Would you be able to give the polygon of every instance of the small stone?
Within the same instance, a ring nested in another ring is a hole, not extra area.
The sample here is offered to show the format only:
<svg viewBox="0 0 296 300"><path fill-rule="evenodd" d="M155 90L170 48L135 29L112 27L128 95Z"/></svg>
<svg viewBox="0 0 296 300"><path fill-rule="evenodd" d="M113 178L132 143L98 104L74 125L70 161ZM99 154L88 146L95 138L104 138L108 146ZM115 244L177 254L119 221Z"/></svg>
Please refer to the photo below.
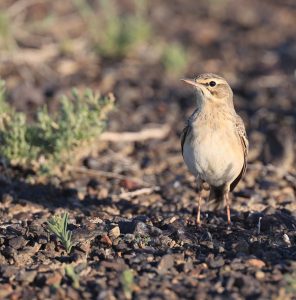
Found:
<svg viewBox="0 0 296 300"><path fill-rule="evenodd" d="M120 236L120 230L119 226L116 226L110 230L109 233L109 237L116 239L116 238Z"/></svg>
<svg viewBox="0 0 296 300"><path fill-rule="evenodd" d="M6 299L6 298L9 294L13 292L13 289L11 284L6 283L4 284L0 284L0 298L2 299Z"/></svg>
<svg viewBox="0 0 296 300"><path fill-rule="evenodd" d="M142 236L147 235L149 231L147 226L144 222L138 221L135 226L133 234L134 233L136 235L140 235Z"/></svg>
<svg viewBox="0 0 296 300"><path fill-rule="evenodd" d="M80 242L78 245L81 250L85 253L89 253L91 248L91 241L89 240L87 240L83 242Z"/></svg>
<svg viewBox="0 0 296 300"><path fill-rule="evenodd" d="M265 277L265 273L261 271L257 271L255 274L256 278L259 280L266 278Z"/></svg>
<svg viewBox="0 0 296 300"><path fill-rule="evenodd" d="M0 252L0 265L6 265L7 263L5 258Z"/></svg>
<svg viewBox="0 0 296 300"><path fill-rule="evenodd" d="M43 236L39 236L38 239L38 244L42 244L40 245L44 244L44 245L48 243L48 241L47 237Z"/></svg>
<svg viewBox="0 0 296 300"><path fill-rule="evenodd" d="M58 286L60 283L63 277L59 272L55 272L47 276L46 280L46 284L49 285L53 285Z"/></svg>
<svg viewBox="0 0 296 300"><path fill-rule="evenodd" d="M286 245L290 247L291 246L291 242L289 237L286 233L283 235L283 239Z"/></svg>
<svg viewBox="0 0 296 300"><path fill-rule="evenodd" d="M160 261L157 268L158 269L158 273L163 274L165 274L168 270L174 266L174 256L169 254L167 254L163 256Z"/></svg>
<svg viewBox="0 0 296 300"><path fill-rule="evenodd" d="M13 201L13 196L9 194L3 194L1 201L5 206L9 206Z"/></svg>
<svg viewBox="0 0 296 300"><path fill-rule="evenodd" d="M193 268L193 263L192 259L189 258L184 264L183 269L185 273L186 273L190 272Z"/></svg>
<svg viewBox="0 0 296 300"><path fill-rule="evenodd" d="M237 243L233 244L232 248L236 251L234 252L239 252L248 254L249 252L249 245L247 241L243 240L239 240Z"/></svg>
<svg viewBox="0 0 296 300"><path fill-rule="evenodd" d="M26 284L29 284L33 282L37 274L37 271L29 271L21 270L20 273L17 274L16 279L18 281L22 282Z"/></svg>
<svg viewBox="0 0 296 300"><path fill-rule="evenodd" d="M17 236L19 237L15 237L9 240L9 246L17 250L22 248L26 245L27 241L21 236Z"/></svg>
<svg viewBox="0 0 296 300"><path fill-rule="evenodd" d="M202 245L208 248L209 249L214 249L214 245L213 242L209 241L204 241L200 242L200 245Z"/></svg>
<svg viewBox="0 0 296 300"><path fill-rule="evenodd" d="M218 268L222 267L225 263L225 262L222 256L218 256L214 258L210 257L210 259L208 261L208 265L212 268Z"/></svg>
<svg viewBox="0 0 296 300"><path fill-rule="evenodd" d="M221 246L219 246L218 251L220 253L224 253L225 252L225 248Z"/></svg>
<svg viewBox="0 0 296 300"><path fill-rule="evenodd" d="M108 236L107 235L103 235L101 239L101 243L102 242L110 246L112 246L112 242Z"/></svg>
<svg viewBox="0 0 296 300"><path fill-rule="evenodd" d="M128 234L130 233L124 235L124 240L127 242L131 242L135 239L135 235L133 234Z"/></svg>
<svg viewBox="0 0 296 300"><path fill-rule="evenodd" d="M16 249L12 248L11 246L8 246L4 248L2 252L3 254L6 258L12 258L16 256L17 254L17 253Z"/></svg>
<svg viewBox="0 0 296 300"><path fill-rule="evenodd" d="M2 266L0 270L1 270L2 276L5 278L9 278L16 274L17 273L19 269L17 267L8 265L6 266Z"/></svg>
<svg viewBox="0 0 296 300"><path fill-rule="evenodd" d="M265 262L259 259L253 258L249 259L248 258L247 263L248 265L256 268L260 268L260 269L264 267L265 267L266 263L265 265Z"/></svg>
<svg viewBox="0 0 296 300"><path fill-rule="evenodd" d="M130 191L130 190L134 190L138 188L139 186L140 185L136 182L130 179L124 179L122 180L121 180L119 184L120 184L120 186Z"/></svg>

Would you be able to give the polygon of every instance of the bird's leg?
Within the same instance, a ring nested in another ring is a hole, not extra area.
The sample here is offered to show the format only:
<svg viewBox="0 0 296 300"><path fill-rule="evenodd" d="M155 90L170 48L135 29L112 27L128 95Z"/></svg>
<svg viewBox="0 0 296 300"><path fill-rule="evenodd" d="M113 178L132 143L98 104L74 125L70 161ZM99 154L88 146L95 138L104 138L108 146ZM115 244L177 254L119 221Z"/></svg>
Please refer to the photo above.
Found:
<svg viewBox="0 0 296 300"><path fill-rule="evenodd" d="M197 212L196 223L199 227L200 223L200 217L201 201L201 195L199 191L198 193L198 201Z"/></svg>
<svg viewBox="0 0 296 300"><path fill-rule="evenodd" d="M230 206L229 191L229 187L226 187L224 191L224 196L226 208L227 218L227 222L230 226L231 222Z"/></svg>
<svg viewBox="0 0 296 300"><path fill-rule="evenodd" d="M201 203L201 195L202 183L199 182L198 181L197 186L196 190L198 195L197 194L198 199L197 200L198 203L197 210L196 223L199 227L200 223L200 219Z"/></svg>
<svg viewBox="0 0 296 300"><path fill-rule="evenodd" d="M230 226L231 222L231 218L230 209L230 204L227 202L226 208L227 212L227 222ZM228 199L228 196L227 197Z"/></svg>

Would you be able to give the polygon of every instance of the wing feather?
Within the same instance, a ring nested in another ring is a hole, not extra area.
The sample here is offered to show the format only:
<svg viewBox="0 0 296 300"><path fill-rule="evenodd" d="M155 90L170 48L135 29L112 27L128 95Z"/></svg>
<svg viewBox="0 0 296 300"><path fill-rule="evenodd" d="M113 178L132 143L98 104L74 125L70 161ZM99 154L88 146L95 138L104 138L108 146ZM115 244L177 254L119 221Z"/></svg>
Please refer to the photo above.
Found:
<svg viewBox="0 0 296 300"><path fill-rule="evenodd" d="M191 126L188 124L183 130L181 134L181 140L182 156L183 154L184 146L186 139L189 135L191 131Z"/></svg>
<svg viewBox="0 0 296 300"><path fill-rule="evenodd" d="M243 121L240 116L237 115L236 118L235 123L235 127L241 143L243 149L244 155L244 163L241 171L237 178L231 183L230 188L231 192L234 189L241 179L244 174L245 174L247 165L247 159L249 144L245 128Z"/></svg>

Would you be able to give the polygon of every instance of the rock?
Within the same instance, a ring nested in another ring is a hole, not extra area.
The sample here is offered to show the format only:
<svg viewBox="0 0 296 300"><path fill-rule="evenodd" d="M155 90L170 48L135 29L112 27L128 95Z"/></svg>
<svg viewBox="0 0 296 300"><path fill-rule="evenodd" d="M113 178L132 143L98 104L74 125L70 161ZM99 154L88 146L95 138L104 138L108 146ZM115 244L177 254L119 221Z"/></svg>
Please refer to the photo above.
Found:
<svg viewBox="0 0 296 300"><path fill-rule="evenodd" d="M157 268L159 274L164 274L170 269L174 266L174 256L170 254L167 254L163 256L160 261Z"/></svg>
<svg viewBox="0 0 296 300"><path fill-rule="evenodd" d="M261 271L257 271L255 274L255 277L259 280L263 280L265 277L265 273Z"/></svg>
<svg viewBox="0 0 296 300"><path fill-rule="evenodd" d="M112 238L115 239L120 236L120 230L119 226L116 226L110 230L108 234L110 235L108 236Z"/></svg>
<svg viewBox="0 0 296 300"><path fill-rule="evenodd" d="M120 184L120 186L130 191L133 190L137 189L139 186L140 185L136 182L130 179L125 179L121 180L119 184Z"/></svg>
<svg viewBox="0 0 296 300"><path fill-rule="evenodd" d="M112 242L108 236L108 234L107 236L106 234L101 237L101 242L107 244L108 246L112 246Z"/></svg>
<svg viewBox="0 0 296 300"><path fill-rule="evenodd" d="M213 269L222 267L225 263L225 262L222 256L218 255L220 256L214 257L210 255L210 257L208 259L208 264L210 268L214 268Z"/></svg>
<svg viewBox="0 0 296 300"><path fill-rule="evenodd" d="M8 265L6 266L1 266L0 270L2 274L3 277L8 278L12 277L12 276L16 275L19 269L17 267Z"/></svg>
<svg viewBox="0 0 296 300"><path fill-rule="evenodd" d="M46 281L45 279L46 284L51 286L52 285L59 286L61 281L63 277L61 273L57 271L53 271L55 272L46 275Z"/></svg>
<svg viewBox="0 0 296 300"><path fill-rule="evenodd" d="M232 245L232 249L233 248L235 252L239 252L247 254L249 253L249 245L247 241L243 239L240 240Z"/></svg>
<svg viewBox="0 0 296 300"><path fill-rule="evenodd" d="M149 234L149 229L147 225L143 222L135 220L131 220L133 221L119 221L118 224L120 231L120 232L124 234L131 233L135 235L145 235Z"/></svg>
<svg viewBox="0 0 296 300"><path fill-rule="evenodd" d="M266 266L265 262L259 259L253 258L249 259L248 258L247 263L248 265L256 268L260 268L260 269Z"/></svg>
<svg viewBox="0 0 296 300"><path fill-rule="evenodd" d="M149 234L149 230L147 225L144 223L139 221L137 222L136 222L133 234L138 235L144 236L145 235Z"/></svg>
<svg viewBox="0 0 296 300"><path fill-rule="evenodd" d="M41 245L37 243L35 243L35 245L31 247L27 246L22 249L22 250L17 252L17 254L13 257L15 261L16 265L23 266L23 265L27 265L33 262L33 255L40 249Z"/></svg>
<svg viewBox="0 0 296 300"><path fill-rule="evenodd" d="M10 246L15 249L17 250L24 247L27 243L27 242L22 236L18 236L18 237L13 238L9 240L9 246Z"/></svg>
<svg viewBox="0 0 296 300"><path fill-rule="evenodd" d="M186 273L190 272L193 268L193 262L191 258L190 258L184 263L183 267L183 271Z"/></svg>
<svg viewBox="0 0 296 300"><path fill-rule="evenodd" d="M10 293L11 294L13 291L12 285L7 283L3 283L5 284L0 284L0 299L6 299L7 295L8 297Z"/></svg>
<svg viewBox="0 0 296 300"><path fill-rule="evenodd" d="M31 270L33 271L28 271L22 270L17 274L16 279L16 280L21 282L25 284L29 284L33 282L37 274L37 271Z"/></svg>
<svg viewBox="0 0 296 300"><path fill-rule="evenodd" d="M8 258L12 258L16 256L17 254L17 250L11 247L12 246L8 246L4 248L2 252L5 257Z"/></svg>
<svg viewBox="0 0 296 300"><path fill-rule="evenodd" d="M4 256L0 253L0 265L6 265L7 263L7 262Z"/></svg>

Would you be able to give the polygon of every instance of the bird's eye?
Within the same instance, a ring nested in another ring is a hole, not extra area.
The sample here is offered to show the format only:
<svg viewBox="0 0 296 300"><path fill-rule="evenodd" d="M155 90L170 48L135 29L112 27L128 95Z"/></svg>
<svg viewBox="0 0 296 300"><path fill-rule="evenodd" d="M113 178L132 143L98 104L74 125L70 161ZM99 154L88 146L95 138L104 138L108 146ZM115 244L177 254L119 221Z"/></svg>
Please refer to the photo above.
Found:
<svg viewBox="0 0 296 300"><path fill-rule="evenodd" d="M214 81L212 81L208 84L212 87L216 86L216 82Z"/></svg>

